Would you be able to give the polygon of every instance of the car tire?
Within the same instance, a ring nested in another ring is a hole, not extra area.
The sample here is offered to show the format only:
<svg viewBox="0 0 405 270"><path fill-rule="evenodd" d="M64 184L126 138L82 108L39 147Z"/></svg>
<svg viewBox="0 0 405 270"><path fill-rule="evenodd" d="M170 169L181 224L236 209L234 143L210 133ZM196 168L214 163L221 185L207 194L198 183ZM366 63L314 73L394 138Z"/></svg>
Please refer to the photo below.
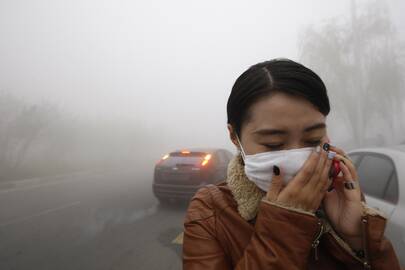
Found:
<svg viewBox="0 0 405 270"><path fill-rule="evenodd" d="M165 198L159 197L157 198L158 200L160 205L163 206L168 206L173 204L174 200L169 198Z"/></svg>

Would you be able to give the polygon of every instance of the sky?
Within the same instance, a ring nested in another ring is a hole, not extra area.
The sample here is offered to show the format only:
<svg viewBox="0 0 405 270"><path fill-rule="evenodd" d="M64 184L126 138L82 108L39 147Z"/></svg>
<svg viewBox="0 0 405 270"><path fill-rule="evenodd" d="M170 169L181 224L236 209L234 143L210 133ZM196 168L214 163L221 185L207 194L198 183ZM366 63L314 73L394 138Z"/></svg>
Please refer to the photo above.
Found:
<svg viewBox="0 0 405 270"><path fill-rule="evenodd" d="M177 1L72 0L68 1L54 0L0 0L0 91L7 91L30 102L49 102L79 117L95 119L125 119L129 124L168 136L181 133L182 143L229 145L226 127L226 102L234 81L244 70L255 63L277 57L285 57L298 60L299 34L309 25L315 25L332 18L345 15L349 11L350 1L327 1L323 0L303 1ZM405 24L400 18L400 11L405 9L405 4L400 0L389 0L393 18L401 38L405 36Z"/></svg>

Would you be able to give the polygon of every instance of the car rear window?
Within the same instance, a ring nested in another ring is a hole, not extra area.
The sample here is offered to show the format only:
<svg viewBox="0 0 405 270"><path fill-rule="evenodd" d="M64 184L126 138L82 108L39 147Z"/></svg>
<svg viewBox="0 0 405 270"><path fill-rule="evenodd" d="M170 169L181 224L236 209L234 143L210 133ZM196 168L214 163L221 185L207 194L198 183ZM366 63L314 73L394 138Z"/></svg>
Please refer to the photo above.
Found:
<svg viewBox="0 0 405 270"><path fill-rule="evenodd" d="M184 154L185 153L178 152L174 152L169 154L171 155L165 160L161 163L161 164L165 166L184 165L195 165L200 164L202 160L207 154L208 153L200 152L192 152Z"/></svg>

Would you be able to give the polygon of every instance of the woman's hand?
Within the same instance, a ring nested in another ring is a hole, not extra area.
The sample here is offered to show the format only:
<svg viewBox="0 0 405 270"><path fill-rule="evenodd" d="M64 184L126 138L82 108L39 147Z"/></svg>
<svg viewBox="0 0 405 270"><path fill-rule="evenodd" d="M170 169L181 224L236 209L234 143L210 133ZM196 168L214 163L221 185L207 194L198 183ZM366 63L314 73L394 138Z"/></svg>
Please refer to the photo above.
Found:
<svg viewBox="0 0 405 270"><path fill-rule="evenodd" d="M334 146L330 146L330 150L334 151L338 154L334 158L340 160L340 166L342 170L343 176L337 177L334 183L334 188L331 192L327 192L323 201L324 208L331 224L338 233L352 248L357 249L361 248L361 219L362 213L361 194L357 173L355 167L351 161L342 150ZM351 185L347 181L353 181Z"/></svg>
<svg viewBox="0 0 405 270"><path fill-rule="evenodd" d="M270 188L266 196L267 200L288 206L314 212L318 209L324 196L329 183L328 175L331 166L332 160L328 158L328 152L317 147L317 151L315 151L310 155L297 175L284 187L282 167L274 170L273 171L273 176Z"/></svg>

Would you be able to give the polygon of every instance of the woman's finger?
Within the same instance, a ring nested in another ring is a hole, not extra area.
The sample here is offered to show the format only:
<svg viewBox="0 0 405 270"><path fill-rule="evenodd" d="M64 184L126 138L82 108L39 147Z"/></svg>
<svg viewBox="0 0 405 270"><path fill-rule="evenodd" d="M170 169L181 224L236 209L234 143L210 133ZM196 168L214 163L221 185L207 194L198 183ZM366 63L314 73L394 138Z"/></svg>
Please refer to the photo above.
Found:
<svg viewBox="0 0 405 270"><path fill-rule="evenodd" d="M341 156L345 158L345 160L349 160L352 164L353 163L349 156L340 148L332 145L330 145L330 150L331 150L337 153Z"/></svg>
<svg viewBox="0 0 405 270"><path fill-rule="evenodd" d="M326 191L323 187L327 185L328 179L327 173L324 173L326 167L330 167L331 162L328 158L328 152L324 147L321 151L319 161L316 168L314 173L310 179L303 188L304 193L308 194L308 197L312 198L313 203L314 207L318 207Z"/></svg>
<svg viewBox="0 0 405 270"><path fill-rule="evenodd" d="M272 178L269 189L266 195L267 200L272 201L276 201L278 197L278 196L282 189L284 184L283 180L283 176L280 167L276 166L273 166L273 173Z"/></svg>
<svg viewBox="0 0 405 270"><path fill-rule="evenodd" d="M314 177L317 179L313 179L311 185L308 185L304 188L307 189L308 187L309 192L313 195L316 206L317 205L322 201L329 185L330 185L329 177L329 173L334 155L327 151L323 151L324 158L324 162L322 166L320 167L320 171L316 173L316 177L314 173Z"/></svg>
<svg viewBox="0 0 405 270"><path fill-rule="evenodd" d="M347 155L346 154L342 149L333 145L329 145L330 150L331 150L343 156Z"/></svg>
<svg viewBox="0 0 405 270"><path fill-rule="evenodd" d="M352 200L356 200L360 199L360 190L359 183L353 177L348 167L342 162L341 161L339 165L342 169L343 177L339 180L343 180L343 183L340 183L339 187L347 199Z"/></svg>
<svg viewBox="0 0 405 270"><path fill-rule="evenodd" d="M328 160L328 152L324 150L321 150L319 162L318 163L314 173L310 179L307 183L307 185L309 185L311 189L315 189L318 185L321 180L322 180L321 177L322 172Z"/></svg>
<svg viewBox="0 0 405 270"><path fill-rule="evenodd" d="M349 180L351 180L349 181L354 180L350 171L346 165L341 161L340 160L339 165L342 171L343 175L343 179L347 181Z"/></svg>
<svg viewBox="0 0 405 270"><path fill-rule="evenodd" d="M331 153L333 152L329 152L327 158L327 160L323 169L321 173L320 180L317 186L317 190L321 190L322 191L327 190L330 184L329 177L329 173L331 168L332 162L334 156L335 155Z"/></svg>
<svg viewBox="0 0 405 270"><path fill-rule="evenodd" d="M353 177L353 178L357 180L358 178L357 172L355 167L352 161L346 157L341 155L342 154L336 154L335 158L341 161L347 166L350 171L350 172Z"/></svg>
<svg viewBox="0 0 405 270"><path fill-rule="evenodd" d="M320 158L320 152L322 151L320 146L318 146L311 154L305 162L302 167L294 178L288 185L289 186L293 186L297 184L300 184L301 186L305 185L307 181L311 178L319 162Z"/></svg>

